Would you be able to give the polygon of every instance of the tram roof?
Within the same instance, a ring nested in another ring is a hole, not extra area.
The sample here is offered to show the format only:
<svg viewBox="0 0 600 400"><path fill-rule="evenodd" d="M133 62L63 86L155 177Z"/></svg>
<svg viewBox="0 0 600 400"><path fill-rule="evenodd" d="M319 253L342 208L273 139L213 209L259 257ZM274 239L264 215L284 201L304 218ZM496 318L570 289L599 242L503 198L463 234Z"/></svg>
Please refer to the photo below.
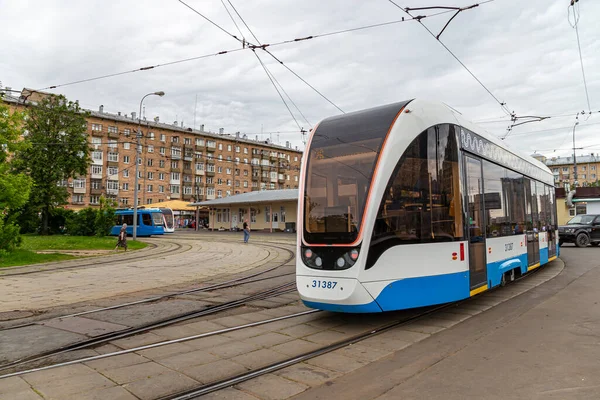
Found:
<svg viewBox="0 0 600 400"><path fill-rule="evenodd" d="M222 205L245 204L265 203L287 201L297 201L299 196L299 189L280 189L278 190L274 190L254 191L212 200L197 202L189 204L191 206L217 206Z"/></svg>

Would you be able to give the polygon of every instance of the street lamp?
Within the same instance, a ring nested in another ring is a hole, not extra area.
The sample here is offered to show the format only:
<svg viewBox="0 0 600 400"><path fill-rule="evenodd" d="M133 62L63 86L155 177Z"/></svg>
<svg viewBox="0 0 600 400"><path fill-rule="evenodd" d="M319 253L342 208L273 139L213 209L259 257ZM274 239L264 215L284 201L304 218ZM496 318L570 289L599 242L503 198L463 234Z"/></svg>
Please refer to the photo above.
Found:
<svg viewBox="0 0 600 400"><path fill-rule="evenodd" d="M577 167L576 156L575 137L575 129L579 122L577 121L574 126L573 131L573 148L574 168L574 183L573 187L576 188L578 183L577 180Z"/></svg>
<svg viewBox="0 0 600 400"><path fill-rule="evenodd" d="M140 103L140 107L138 121L137 143L135 172L134 201L133 229L133 240L136 240L137 236L137 228L138 218L137 214L138 204L138 180L139 168L141 149L141 139L142 135L141 128L141 119L142 105L143 101L147 96L156 95L161 97L166 94L162 91L150 93L142 97Z"/></svg>

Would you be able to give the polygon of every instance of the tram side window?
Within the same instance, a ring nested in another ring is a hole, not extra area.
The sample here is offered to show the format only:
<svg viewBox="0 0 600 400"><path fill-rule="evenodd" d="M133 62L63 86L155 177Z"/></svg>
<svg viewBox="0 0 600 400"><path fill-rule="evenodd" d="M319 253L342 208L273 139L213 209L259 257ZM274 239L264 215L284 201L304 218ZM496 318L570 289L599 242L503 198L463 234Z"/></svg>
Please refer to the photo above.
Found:
<svg viewBox="0 0 600 400"><path fill-rule="evenodd" d="M127 224L128 226L132 226L133 224L133 215L119 215L117 219L117 225Z"/></svg>
<svg viewBox="0 0 600 400"><path fill-rule="evenodd" d="M490 162L483 160L484 209L486 213L487 228L486 233L488 238L513 235L513 229L512 223L507 205L507 199L505 186L510 184L506 177L508 170L505 168Z"/></svg>
<svg viewBox="0 0 600 400"><path fill-rule="evenodd" d="M150 214L141 214L142 218L142 223L143 225L152 226L152 218Z"/></svg>
<svg viewBox="0 0 600 400"><path fill-rule="evenodd" d="M554 230L557 229L556 222L556 218L555 214L556 210L555 195L555 188L551 186L546 186L549 191L549 197L548 195L549 205L548 205L550 212L549 214L550 218L550 225Z"/></svg>
<svg viewBox="0 0 600 400"><path fill-rule="evenodd" d="M406 243L417 243L458 240L463 238L463 222L460 201L460 193L458 153L454 127L450 125L439 125L428 129L419 135L406 149L394 171L386 189L384 197L380 206L373 233L374 243L378 243L392 238L397 244Z"/></svg>
<svg viewBox="0 0 600 400"><path fill-rule="evenodd" d="M526 228L525 215L525 198L524 177L520 174L509 170L505 170L506 174L505 181L503 185L503 189L507 210L507 215L509 215L513 234L520 234L524 233Z"/></svg>

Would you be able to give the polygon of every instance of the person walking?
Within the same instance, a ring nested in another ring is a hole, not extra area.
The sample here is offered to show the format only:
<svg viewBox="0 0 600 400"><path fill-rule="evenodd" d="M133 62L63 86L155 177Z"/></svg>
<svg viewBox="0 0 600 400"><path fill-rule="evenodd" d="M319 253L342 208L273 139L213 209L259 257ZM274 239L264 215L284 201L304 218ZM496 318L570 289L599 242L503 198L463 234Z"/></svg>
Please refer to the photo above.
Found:
<svg viewBox="0 0 600 400"><path fill-rule="evenodd" d="M248 242L250 235L250 229L249 231L247 220L245 220L243 224L244 239L244 243L248 243Z"/></svg>
<svg viewBox="0 0 600 400"><path fill-rule="evenodd" d="M124 223L119 233L118 240L117 244L115 248L115 252L116 250L117 252L119 247L124 247L125 251L127 251L127 231L126 233L127 224Z"/></svg>

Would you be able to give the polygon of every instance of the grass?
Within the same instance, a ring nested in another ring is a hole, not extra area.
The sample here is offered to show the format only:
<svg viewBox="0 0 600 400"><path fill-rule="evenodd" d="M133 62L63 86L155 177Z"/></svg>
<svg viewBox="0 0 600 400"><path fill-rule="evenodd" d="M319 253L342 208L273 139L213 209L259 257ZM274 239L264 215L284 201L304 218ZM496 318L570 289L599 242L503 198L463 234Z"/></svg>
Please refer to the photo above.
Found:
<svg viewBox="0 0 600 400"><path fill-rule="evenodd" d="M117 237L73 236L53 235L49 236L25 235L23 239L22 249L33 251L48 250L111 250L115 248L117 241ZM133 250L141 249L147 246L147 244L139 241L128 240L128 249Z"/></svg>
<svg viewBox="0 0 600 400"><path fill-rule="evenodd" d="M18 249L5 256L0 256L0 268L5 267L25 265L40 263L59 261L71 259L77 257L64 254L38 254L29 250Z"/></svg>
<svg viewBox="0 0 600 400"><path fill-rule="evenodd" d="M78 257L72 255L60 254L60 250L114 250L117 241L116 237L100 237L70 236L54 235L50 236L24 235L21 247L15 251L5 256L0 256L0 268L4 267L25 265L66 260ZM128 250L135 250L144 248L148 245L143 242L128 240ZM58 253L48 254L39 254L35 252L45 250L49 250L58 251Z"/></svg>

